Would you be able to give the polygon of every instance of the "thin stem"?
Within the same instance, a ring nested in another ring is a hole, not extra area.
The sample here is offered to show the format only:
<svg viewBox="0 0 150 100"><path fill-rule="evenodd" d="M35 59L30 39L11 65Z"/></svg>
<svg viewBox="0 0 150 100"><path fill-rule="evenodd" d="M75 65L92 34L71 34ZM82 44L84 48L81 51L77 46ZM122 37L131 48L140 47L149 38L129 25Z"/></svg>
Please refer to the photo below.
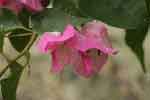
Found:
<svg viewBox="0 0 150 100"><path fill-rule="evenodd" d="M29 65L31 57L29 50L28 53L27 51L25 55L26 59L26 64L23 66L25 67Z"/></svg>
<svg viewBox="0 0 150 100"><path fill-rule="evenodd" d="M0 54L5 58L8 63L10 63L12 61L3 53ZM6 66L0 73L0 77L6 72L8 68Z"/></svg>
<svg viewBox="0 0 150 100"><path fill-rule="evenodd" d="M18 29L22 29L28 31L32 33L32 30L29 29L24 27L14 27L6 30L4 30L4 34L5 33L9 35L11 31L12 32L14 30Z"/></svg>
<svg viewBox="0 0 150 100"><path fill-rule="evenodd" d="M16 34L12 35L8 34L10 35L5 35L5 37L10 37L8 38L16 37L20 37L31 36L33 34L31 33L25 33L21 34Z"/></svg>
<svg viewBox="0 0 150 100"><path fill-rule="evenodd" d="M8 64L0 73L0 77L5 73L12 63L16 62L17 60L26 54L26 51L27 53L29 49L30 49L37 37L37 34L33 33L31 39L27 45L21 53L14 59L10 62Z"/></svg>
<svg viewBox="0 0 150 100"><path fill-rule="evenodd" d="M31 56L30 52L27 52L25 56L26 56L26 60L27 60L25 65L23 66L26 67L27 65L28 69L28 73L29 77L31 73L30 67L31 68L30 64Z"/></svg>
<svg viewBox="0 0 150 100"><path fill-rule="evenodd" d="M2 25L0 25L0 53L3 53L4 39L3 32L4 30Z"/></svg>

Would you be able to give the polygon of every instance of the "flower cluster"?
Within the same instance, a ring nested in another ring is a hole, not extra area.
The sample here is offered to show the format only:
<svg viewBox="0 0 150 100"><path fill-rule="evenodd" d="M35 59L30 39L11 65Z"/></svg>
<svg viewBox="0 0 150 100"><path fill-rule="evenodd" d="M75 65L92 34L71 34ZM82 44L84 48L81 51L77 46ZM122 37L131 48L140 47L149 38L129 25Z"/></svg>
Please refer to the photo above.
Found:
<svg viewBox="0 0 150 100"><path fill-rule="evenodd" d="M38 12L43 10L44 8L45 2L44 1L46 0L0 0L0 8L6 8L11 10L16 13L18 13L24 8L25 8L30 11L33 12Z"/></svg>
<svg viewBox="0 0 150 100"><path fill-rule="evenodd" d="M111 44L108 38L108 34L107 29L104 23L97 21L94 20L85 24L80 30L78 30L73 26L71 24L67 25L64 31L65 32L45 32L41 37L37 45L38 45L39 50L44 53L47 53L50 49L50 52L52 56L52 66L51 71L57 73L63 71L65 65L71 65L73 68L75 73L77 73L77 74L85 77L89 77L99 72L106 62L108 58L108 55L112 55L117 53L117 50L113 49ZM54 33L57 33L57 35L54 35Z"/></svg>

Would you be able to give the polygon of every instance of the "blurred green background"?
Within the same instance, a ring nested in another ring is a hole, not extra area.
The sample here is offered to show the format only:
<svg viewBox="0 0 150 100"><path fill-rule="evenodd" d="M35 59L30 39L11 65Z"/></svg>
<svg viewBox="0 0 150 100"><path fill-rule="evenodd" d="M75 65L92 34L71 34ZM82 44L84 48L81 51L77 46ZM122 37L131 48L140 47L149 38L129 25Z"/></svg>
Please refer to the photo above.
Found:
<svg viewBox="0 0 150 100"><path fill-rule="evenodd" d="M108 62L103 68L101 72L97 75L91 78L87 79L74 75L71 68L70 68L66 66L66 68L64 72L59 75L56 75L52 73L50 73L50 63L51 59L49 54L42 54L38 51L36 47L36 42L35 44L32 48L31 50L32 58L31 63L30 74L28 68L26 68L23 74L18 88L17 95L18 100L150 100L150 50L150 44L149 46L150 40L150 32L148 35L144 43L145 53L145 62L147 67L148 73L146 74L143 73L138 60L135 55L127 45L125 44L124 39L125 33L123 29L120 29L112 27L107 27L109 28L109 32L110 38L113 44L113 47L117 48L120 51L117 55L110 57ZM7 41L7 45L5 45L5 51L4 51L9 57L13 58L15 57L17 53L10 45L8 40L4 40ZM0 56L0 70L4 68L7 63L6 62L2 56Z"/></svg>

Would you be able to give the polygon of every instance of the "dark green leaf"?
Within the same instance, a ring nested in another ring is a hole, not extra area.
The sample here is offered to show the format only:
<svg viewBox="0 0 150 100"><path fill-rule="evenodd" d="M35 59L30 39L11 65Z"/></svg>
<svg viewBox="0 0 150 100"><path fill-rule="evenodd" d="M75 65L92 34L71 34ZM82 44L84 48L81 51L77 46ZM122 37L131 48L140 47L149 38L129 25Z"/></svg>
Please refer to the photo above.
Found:
<svg viewBox="0 0 150 100"><path fill-rule="evenodd" d="M144 53L143 46L143 42L146 36L148 29L148 25L144 25L144 26L139 27L136 29L134 29L126 30L126 35L125 39L127 44L133 51L137 56L139 60L141 63L142 68L145 73L146 71L146 70L144 62Z"/></svg>
<svg viewBox="0 0 150 100"><path fill-rule="evenodd" d="M141 23L144 23L144 21L147 15L145 1L143 0L110 0L79 0L79 6L82 13L84 13L85 16L90 17L101 20L111 25L118 27L129 29L135 28L139 26L140 26Z"/></svg>
<svg viewBox="0 0 150 100"><path fill-rule="evenodd" d="M16 15L10 11L5 9L0 9L0 26L4 27L6 31L8 29L9 29L13 27L19 26L20 24L18 20Z"/></svg>
<svg viewBox="0 0 150 100"><path fill-rule="evenodd" d="M10 66L9 66L11 74L10 72L10 76L9 74L8 78L3 79L0 81L1 85L1 89L3 98L3 100L16 100L16 93L19 82L19 80L21 76L23 69L23 67L19 64L15 62Z"/></svg>
<svg viewBox="0 0 150 100"><path fill-rule="evenodd" d="M12 30L12 32L9 37L10 42L15 49L19 52L21 52L26 46L30 40L31 39L31 35L19 36L16 35L26 34L30 34L32 32L19 28L21 29L17 28L19 29Z"/></svg>
<svg viewBox="0 0 150 100"><path fill-rule="evenodd" d="M150 0L145 0L146 5L149 17L150 17Z"/></svg>

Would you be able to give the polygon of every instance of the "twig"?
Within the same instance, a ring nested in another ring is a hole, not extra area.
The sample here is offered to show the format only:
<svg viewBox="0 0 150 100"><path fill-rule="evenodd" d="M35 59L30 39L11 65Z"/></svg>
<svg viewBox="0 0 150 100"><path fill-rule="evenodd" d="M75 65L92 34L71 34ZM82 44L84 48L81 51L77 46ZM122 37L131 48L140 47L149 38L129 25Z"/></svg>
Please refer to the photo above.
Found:
<svg viewBox="0 0 150 100"><path fill-rule="evenodd" d="M14 30L18 29L22 29L32 33L32 30L29 29L24 27L15 27L5 30L4 31L5 34L9 34L7 33L11 34L9 33L12 32Z"/></svg>
<svg viewBox="0 0 150 100"><path fill-rule="evenodd" d="M24 67L28 67L28 74L29 76L31 72L30 69L31 67L30 62L31 56L30 52L27 52L26 54L26 58L27 60L25 65L24 66Z"/></svg>
<svg viewBox="0 0 150 100"><path fill-rule="evenodd" d="M14 37L18 37L31 36L33 34L31 33L24 33L22 34L9 35L5 35L5 37L9 37L10 38Z"/></svg>

